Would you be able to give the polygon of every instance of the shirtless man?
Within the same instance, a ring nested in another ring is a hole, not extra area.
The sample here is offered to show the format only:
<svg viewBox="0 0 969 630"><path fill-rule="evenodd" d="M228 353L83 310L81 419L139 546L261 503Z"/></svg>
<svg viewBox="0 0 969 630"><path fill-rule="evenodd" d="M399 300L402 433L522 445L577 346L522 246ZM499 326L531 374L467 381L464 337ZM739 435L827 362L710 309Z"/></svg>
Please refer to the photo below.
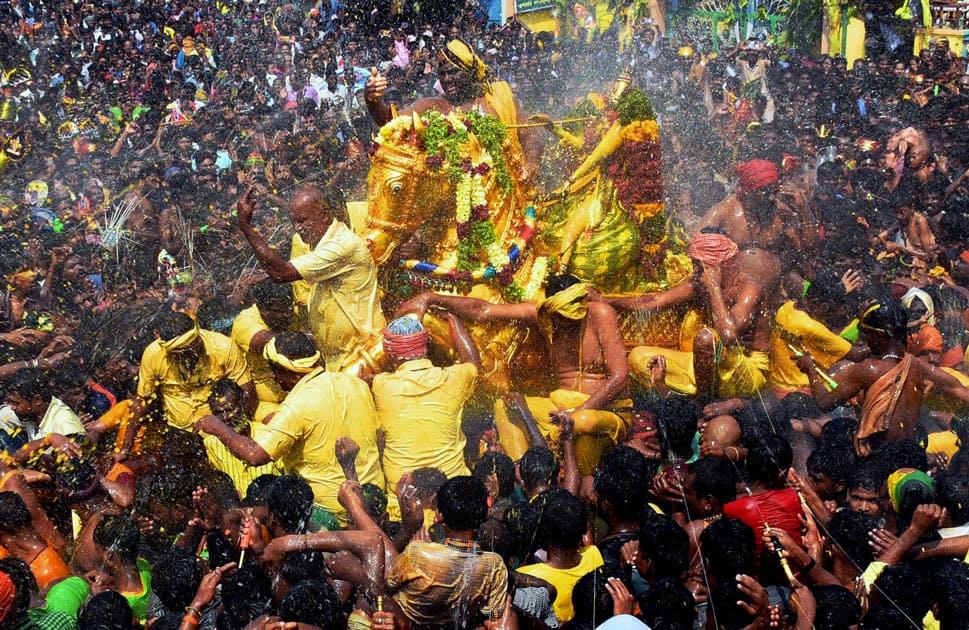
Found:
<svg viewBox="0 0 969 630"><path fill-rule="evenodd" d="M737 191L712 207L700 222L699 229L718 228L742 248L750 245L771 250L776 252L785 238L800 249L811 244L805 241L816 233L816 225L808 225L803 216L793 210L799 206L795 201L799 192L787 185L779 184L779 173L775 163L765 160L753 160L737 165L736 170L739 180ZM779 207L778 197L784 200Z"/></svg>
<svg viewBox="0 0 969 630"><path fill-rule="evenodd" d="M922 402L927 389L926 383L931 383L965 405L969 404L969 390L962 386L955 378L929 363L906 352L908 330L906 313L900 305L889 302L872 304L862 314L859 325L862 340L871 348L871 357L863 361L843 366L831 373L839 385L829 392L815 370L815 363L808 352L794 359L799 368L807 375L814 398L822 409L828 410L860 394L865 399L855 441L856 452L864 458L890 442L914 439Z"/></svg>
<svg viewBox="0 0 969 630"><path fill-rule="evenodd" d="M423 293L402 304L398 310L398 316L413 313L421 317L430 309L444 310L464 319L478 321L517 320L538 328L546 341L558 388L546 398L526 397L527 410L535 419L546 441L552 446L558 443L559 419L562 414L570 414L574 420L579 467L582 474L591 474L603 449L621 440L626 428L627 420L609 408L625 393L628 382L628 365L615 311L607 303L587 301L587 287L572 276L554 276L549 278L546 299L540 303L495 304L479 299L429 293ZM523 422L511 420L503 403L496 403L496 424L503 447L512 460L516 460L531 446ZM520 414L520 397L510 397L509 402Z"/></svg>
<svg viewBox="0 0 969 630"><path fill-rule="evenodd" d="M922 187L917 185L914 180L906 180L894 192L892 201L897 221L896 225L878 235L878 239L883 242L887 251L900 253L916 258L915 266L924 269L936 258L936 241L931 229L929 220L922 212L916 211L920 204L919 197L924 194Z"/></svg>
<svg viewBox="0 0 969 630"><path fill-rule="evenodd" d="M710 231L697 234L688 248L696 273L692 281L661 293L604 299L617 308L633 310L655 310L689 302L709 312L712 326L703 328L693 337L692 351L644 346L637 347L629 354L631 372L645 383L650 382L650 364L658 357L664 357L667 367L666 382L669 387L682 393L724 398L753 395L767 383L768 353L773 307L769 300L776 293L780 278L780 261L772 252L756 247L741 249L725 235ZM717 352L721 344L724 352Z"/></svg>
<svg viewBox="0 0 969 630"><path fill-rule="evenodd" d="M428 111L435 111L446 114L456 109L465 112L473 110L498 117L506 125L515 125L523 116L523 111L506 81L488 81L488 67L465 42L455 38L440 50L438 62L438 75L443 91L442 97L431 97L419 99L408 109L397 112L404 115L413 112L422 114ZM523 179L527 180L537 171L542 149L542 143L539 129L508 129L509 138L521 146L524 158L522 165ZM365 86L364 97L369 112L375 123L382 126L393 118L391 107L381 100L387 89L387 79L374 70Z"/></svg>

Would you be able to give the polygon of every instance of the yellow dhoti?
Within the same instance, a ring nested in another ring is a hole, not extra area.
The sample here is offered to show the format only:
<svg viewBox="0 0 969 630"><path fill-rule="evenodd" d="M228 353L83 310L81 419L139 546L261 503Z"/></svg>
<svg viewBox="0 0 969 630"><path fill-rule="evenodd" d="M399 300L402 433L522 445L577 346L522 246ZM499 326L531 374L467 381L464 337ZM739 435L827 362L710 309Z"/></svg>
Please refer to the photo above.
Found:
<svg viewBox="0 0 969 630"><path fill-rule="evenodd" d="M736 345L732 347L723 347L717 337L716 369L719 382L719 397L724 398L753 396L767 385L769 372L769 361L767 352L749 350ZM693 395L697 393L696 379L694 369L694 356L691 352L651 346L638 346L631 351L628 358L631 375L639 381L647 384L651 383L649 364L652 359L658 356L664 356L667 365L666 383L673 390L682 394Z"/></svg>
<svg viewBox="0 0 969 630"><path fill-rule="evenodd" d="M615 401L613 406L622 411L604 410L582 410L572 413L575 424L576 451L580 473L586 475L593 473L601 455L606 449L615 445L623 438L630 421L631 401ZM588 394L562 389L558 389L550 393L549 397L526 397L526 402L542 434L553 450L558 452L559 427L551 422L548 414L561 408L569 409L579 406L589 398ZM530 446L526 430L518 416L510 417L501 399L495 403L495 424L501 443L509 457L516 461Z"/></svg>

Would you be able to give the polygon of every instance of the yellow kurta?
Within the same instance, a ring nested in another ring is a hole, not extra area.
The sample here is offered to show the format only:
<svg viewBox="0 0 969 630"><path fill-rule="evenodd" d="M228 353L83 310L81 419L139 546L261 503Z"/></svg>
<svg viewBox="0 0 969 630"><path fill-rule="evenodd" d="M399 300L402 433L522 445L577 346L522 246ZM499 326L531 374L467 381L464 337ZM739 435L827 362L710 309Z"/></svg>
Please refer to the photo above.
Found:
<svg viewBox="0 0 969 630"><path fill-rule="evenodd" d="M308 305L309 324L317 346L323 356L328 371L340 371L362 350L379 335L385 324L378 295L377 277L375 264L363 240L340 221L334 220L313 251L291 260L291 264L311 286Z"/></svg>
<svg viewBox="0 0 969 630"><path fill-rule="evenodd" d="M234 321L231 333L231 339L244 351L250 369L259 404L255 416L256 421L260 421L269 413L274 412L285 395L273 378L268 364L261 351L257 352L252 351L251 344L253 337L260 332L272 332L261 316L257 307L254 305L240 312Z"/></svg>
<svg viewBox="0 0 969 630"><path fill-rule="evenodd" d="M769 350L770 372L770 385L776 390L784 394L794 391L810 392L808 377L797 366L791 357L793 353L788 344L800 351L809 353L818 367L827 370L850 351L851 343L828 329L805 312L796 308L793 301L783 303L775 315Z"/></svg>
<svg viewBox="0 0 969 630"><path fill-rule="evenodd" d="M517 572L545 580L554 586L557 591L554 607L556 617L560 624L571 620L574 616L574 610L572 604L572 592L575 585L581 577L603 565L603 559L597 547L590 545L580 550L580 561L578 565L570 569L555 569L546 564L533 564L520 567Z"/></svg>
<svg viewBox="0 0 969 630"><path fill-rule="evenodd" d="M400 477L407 472L426 467L438 468L449 478L469 474L464 458L466 439L461 429L462 409L473 392L478 370L473 364L464 363L444 368L436 367L426 358L403 363L395 372L378 374L373 379L372 389L381 427L385 435L383 466L389 492L393 492Z"/></svg>
<svg viewBox="0 0 969 630"><path fill-rule="evenodd" d="M350 437L361 447L355 465L361 483L373 483L383 488L384 482L376 441L376 432L379 421L370 391L365 382L353 376L318 369L303 377L280 405L279 409L262 431L251 437L275 460L281 460L288 471L302 476L311 486L317 503L335 515L342 523L346 523L346 514L337 499L338 490L345 478L335 455L335 441L341 437Z"/></svg>
<svg viewBox="0 0 969 630"><path fill-rule="evenodd" d="M231 478L234 486L241 496L245 496L249 485L255 479L264 474L281 475L284 470L282 464L274 461L260 466L251 466L234 456L224 444L216 437L212 435L205 435L203 439L208 459L215 469L225 473ZM257 422L250 422L250 435L255 436L266 430L265 426Z"/></svg>
<svg viewBox="0 0 969 630"><path fill-rule="evenodd" d="M149 404L154 396L160 395L166 420L171 425L184 430L190 430L198 419L211 413L207 401L214 383L224 378L243 386L251 381L246 359L233 341L224 335L206 330L200 330L199 334L206 350L193 373L184 375L177 369L157 339L147 346L142 356L139 373L137 395Z"/></svg>

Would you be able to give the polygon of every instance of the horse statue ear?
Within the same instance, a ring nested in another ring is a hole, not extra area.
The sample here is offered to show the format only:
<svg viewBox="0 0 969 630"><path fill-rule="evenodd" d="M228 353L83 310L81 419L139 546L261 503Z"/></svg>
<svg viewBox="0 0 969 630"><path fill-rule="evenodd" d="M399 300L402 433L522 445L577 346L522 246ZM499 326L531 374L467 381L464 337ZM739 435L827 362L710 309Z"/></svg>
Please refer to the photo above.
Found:
<svg viewBox="0 0 969 630"><path fill-rule="evenodd" d="M420 114L416 112L412 112L413 125L413 129L416 137L422 140L426 129L421 117Z"/></svg>

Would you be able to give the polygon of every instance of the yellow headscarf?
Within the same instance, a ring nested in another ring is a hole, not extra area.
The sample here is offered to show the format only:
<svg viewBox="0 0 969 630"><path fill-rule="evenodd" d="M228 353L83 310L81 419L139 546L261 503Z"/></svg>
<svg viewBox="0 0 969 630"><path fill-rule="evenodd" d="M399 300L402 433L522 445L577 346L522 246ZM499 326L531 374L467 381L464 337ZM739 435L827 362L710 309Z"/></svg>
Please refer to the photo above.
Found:
<svg viewBox="0 0 969 630"><path fill-rule="evenodd" d="M587 291L588 285L580 282L558 292L541 302L538 308L541 315L548 315L557 314L569 319L580 320L586 316L588 309L587 305L588 295Z"/></svg>
<svg viewBox="0 0 969 630"><path fill-rule="evenodd" d="M452 39L441 51L442 57L458 69L466 73L476 82L480 83L486 80L488 68L481 58L477 55L469 45L460 39Z"/></svg>
<svg viewBox="0 0 969 630"><path fill-rule="evenodd" d="M273 336L263 349L263 355L266 360L279 366L291 372L303 374L311 372L318 367L321 357L319 351L308 357L297 359L291 359L280 353L276 348L276 338Z"/></svg>
<svg viewBox="0 0 969 630"><path fill-rule="evenodd" d="M189 347L199 336L199 327L196 321L191 329L170 340L165 340L159 339L159 343L164 350L168 351L177 351Z"/></svg>

